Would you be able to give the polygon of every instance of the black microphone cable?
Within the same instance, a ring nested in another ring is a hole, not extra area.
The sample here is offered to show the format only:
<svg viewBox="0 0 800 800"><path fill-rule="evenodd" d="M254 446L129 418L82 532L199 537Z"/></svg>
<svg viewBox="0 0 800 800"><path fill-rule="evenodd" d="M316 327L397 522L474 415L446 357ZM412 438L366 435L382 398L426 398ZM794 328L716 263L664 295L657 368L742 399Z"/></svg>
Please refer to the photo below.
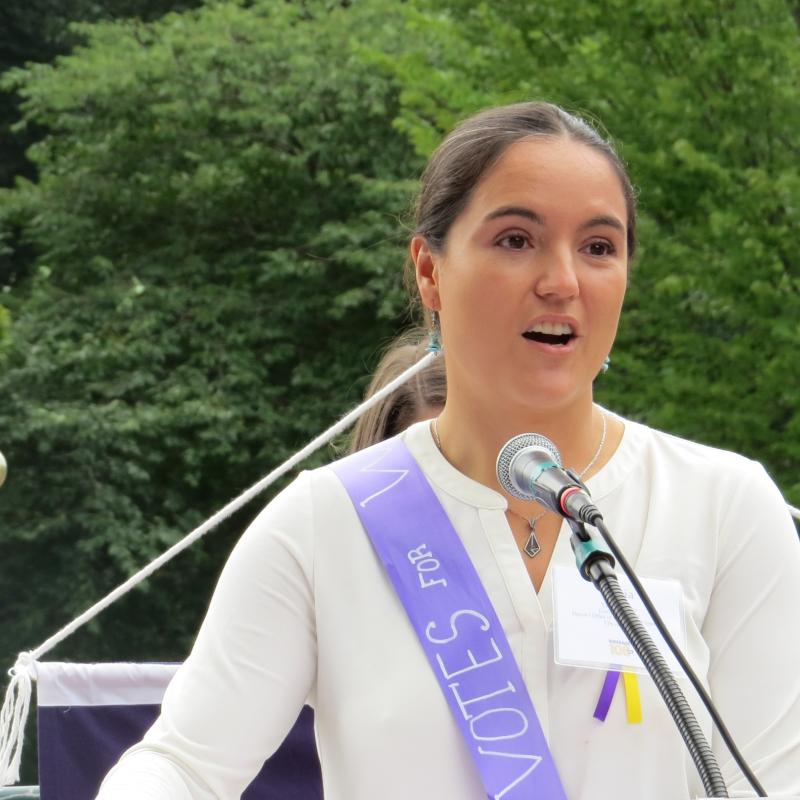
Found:
<svg viewBox="0 0 800 800"><path fill-rule="evenodd" d="M588 522L599 531L615 558L630 581L660 633L692 684L737 765L759 797L767 797L766 791L744 759L705 688L670 633L643 586L623 554L605 523L598 510Z"/></svg>
<svg viewBox="0 0 800 800"><path fill-rule="evenodd" d="M586 574L601 594L613 616L644 664L678 728L682 738L700 775L706 796L713 798L728 798L729 794L714 754L686 698L669 666L637 614L633 611L610 563L611 555L604 553L604 557L597 557L585 566Z"/></svg>

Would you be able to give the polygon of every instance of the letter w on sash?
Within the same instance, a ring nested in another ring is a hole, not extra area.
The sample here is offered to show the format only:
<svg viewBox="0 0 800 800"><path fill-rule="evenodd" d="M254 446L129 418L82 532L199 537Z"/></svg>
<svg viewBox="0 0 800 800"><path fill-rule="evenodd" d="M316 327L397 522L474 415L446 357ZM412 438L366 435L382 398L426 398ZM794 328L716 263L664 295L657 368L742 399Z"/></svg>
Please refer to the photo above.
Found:
<svg viewBox="0 0 800 800"><path fill-rule="evenodd" d="M528 768L502 790L492 796L492 800L501 800L510 791L518 785L533 772L542 761L542 757L534 754L521 754L509 753L486 750L478 746L478 752L482 755L489 755L528 760L532 762Z"/></svg>
<svg viewBox="0 0 800 800"><path fill-rule="evenodd" d="M409 469L382 467L384 468L374 468L391 452L391 447L386 447L383 451L379 453L378 457L359 470L364 473L378 473L398 476L390 483L359 502L359 505L363 508L374 499L387 492L399 484L409 473Z"/></svg>

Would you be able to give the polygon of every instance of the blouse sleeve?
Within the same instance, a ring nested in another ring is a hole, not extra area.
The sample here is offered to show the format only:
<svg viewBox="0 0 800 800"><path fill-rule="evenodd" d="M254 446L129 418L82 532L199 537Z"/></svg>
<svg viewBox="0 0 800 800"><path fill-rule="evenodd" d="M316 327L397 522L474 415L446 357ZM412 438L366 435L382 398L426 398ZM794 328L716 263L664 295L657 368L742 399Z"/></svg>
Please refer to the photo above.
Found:
<svg viewBox="0 0 800 800"><path fill-rule="evenodd" d="M749 461L744 479L727 495L728 507L720 533L716 579L702 632L710 648L709 682L711 694L740 751L768 793L800 794L800 599L800 542L781 494L760 465ZM733 792L751 789L715 729L712 743L729 790Z"/></svg>
<svg viewBox="0 0 800 800"><path fill-rule="evenodd" d="M190 656L176 674L166 691L160 716L141 743L128 750L104 780L97 800L208 800L221 797L239 797L292 727L316 679L316 641L313 593L313 514L309 474L304 473L260 514L238 542L224 568Z"/></svg>

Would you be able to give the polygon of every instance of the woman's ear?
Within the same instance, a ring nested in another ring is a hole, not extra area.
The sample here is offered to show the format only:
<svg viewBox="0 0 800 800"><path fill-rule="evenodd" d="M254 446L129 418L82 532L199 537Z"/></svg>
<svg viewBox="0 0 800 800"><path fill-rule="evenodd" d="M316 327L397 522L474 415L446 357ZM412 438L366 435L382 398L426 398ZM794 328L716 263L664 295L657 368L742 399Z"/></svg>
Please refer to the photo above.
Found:
<svg viewBox="0 0 800 800"><path fill-rule="evenodd" d="M431 251L424 237L415 235L410 242L410 255L415 267L415 275L420 297L425 307L432 311L440 310L438 257Z"/></svg>

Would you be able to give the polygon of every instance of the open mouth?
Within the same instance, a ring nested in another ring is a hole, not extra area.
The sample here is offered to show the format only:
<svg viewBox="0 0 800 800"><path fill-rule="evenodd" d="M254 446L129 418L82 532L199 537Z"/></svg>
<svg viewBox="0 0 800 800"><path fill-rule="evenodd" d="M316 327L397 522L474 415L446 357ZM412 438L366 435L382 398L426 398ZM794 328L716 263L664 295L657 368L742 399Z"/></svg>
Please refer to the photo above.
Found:
<svg viewBox="0 0 800 800"><path fill-rule="evenodd" d="M525 332L522 335L529 340L544 344L556 346L563 346L568 344L575 336L571 326L565 323L542 323L534 325L532 329Z"/></svg>
<svg viewBox="0 0 800 800"><path fill-rule="evenodd" d="M522 335L527 339L538 342L551 345L566 345L574 336L571 334L563 334L559 335L534 332L526 332Z"/></svg>

